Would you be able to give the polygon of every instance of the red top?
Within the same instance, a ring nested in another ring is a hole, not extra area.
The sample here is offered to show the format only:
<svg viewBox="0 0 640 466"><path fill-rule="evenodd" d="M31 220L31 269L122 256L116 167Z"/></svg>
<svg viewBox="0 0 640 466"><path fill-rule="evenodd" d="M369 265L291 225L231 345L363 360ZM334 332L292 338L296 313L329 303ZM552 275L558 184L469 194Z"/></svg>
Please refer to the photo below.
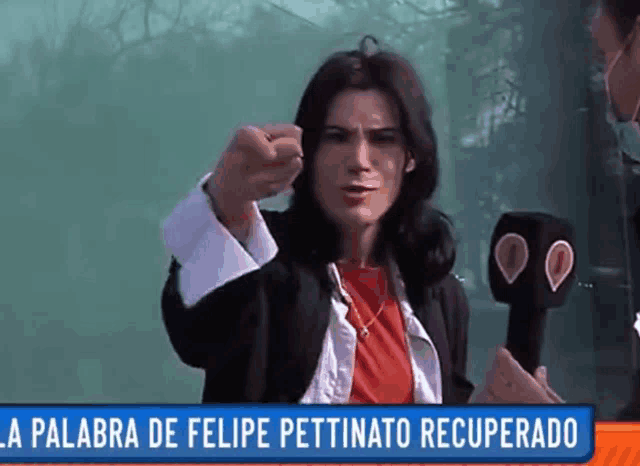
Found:
<svg viewBox="0 0 640 466"><path fill-rule="evenodd" d="M348 312L347 317L358 333L358 337L355 360L355 368L350 403L383 404L394 404L413 403L413 376L405 336L404 320L399 307L388 285L390 275L385 268L352 268L348 266L338 266L346 288L361 319L359 320L353 309ZM367 326L369 334L365 339L360 336L363 325ZM382 305L384 307L372 324L370 323Z"/></svg>

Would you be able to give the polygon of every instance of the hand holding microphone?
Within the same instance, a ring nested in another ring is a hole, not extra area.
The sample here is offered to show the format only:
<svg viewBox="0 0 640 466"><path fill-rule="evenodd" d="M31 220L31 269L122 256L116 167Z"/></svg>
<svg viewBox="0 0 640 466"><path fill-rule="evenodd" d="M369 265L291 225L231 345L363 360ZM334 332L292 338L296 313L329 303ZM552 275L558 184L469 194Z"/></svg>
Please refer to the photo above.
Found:
<svg viewBox="0 0 640 466"><path fill-rule="evenodd" d="M562 403L561 398L549 387L546 377L546 369L539 367L546 319L548 309L562 306L575 280L575 231L567 221L545 213L513 213L505 213L499 220L492 237L489 264L489 276L492 293L496 301L510 304L506 346L499 349L492 367L487 374L484 391L476 398L476 402L533 403Z"/></svg>

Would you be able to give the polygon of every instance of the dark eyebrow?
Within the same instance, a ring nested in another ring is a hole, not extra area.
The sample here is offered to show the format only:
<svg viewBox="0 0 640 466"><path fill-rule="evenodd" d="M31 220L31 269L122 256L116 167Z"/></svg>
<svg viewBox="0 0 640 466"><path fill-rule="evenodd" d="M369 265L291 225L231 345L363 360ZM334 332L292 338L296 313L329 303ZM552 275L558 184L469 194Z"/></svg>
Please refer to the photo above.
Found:
<svg viewBox="0 0 640 466"><path fill-rule="evenodd" d="M383 127L379 128L371 128L364 131L371 132L390 132L401 133L400 128L394 127ZM355 129L351 129L343 127L336 125L328 125L323 128L324 131L335 130L351 133L355 132Z"/></svg>

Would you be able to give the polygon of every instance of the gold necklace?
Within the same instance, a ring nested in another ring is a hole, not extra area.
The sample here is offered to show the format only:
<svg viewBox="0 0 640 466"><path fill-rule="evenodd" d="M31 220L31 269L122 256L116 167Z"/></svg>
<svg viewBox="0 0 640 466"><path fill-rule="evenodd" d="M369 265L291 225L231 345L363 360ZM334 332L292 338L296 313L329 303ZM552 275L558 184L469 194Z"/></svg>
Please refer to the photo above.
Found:
<svg viewBox="0 0 640 466"><path fill-rule="evenodd" d="M345 297L347 301L350 310L354 312L355 317L356 317L361 328L358 333L364 341L370 334L369 328L372 324L376 322L378 317L384 309L384 302L380 307L376 314L365 325L362 318L356 307L354 306L353 301L349 293L346 288L346 282L338 266L336 268L338 271L339 277L342 283L342 286L345 292Z"/></svg>

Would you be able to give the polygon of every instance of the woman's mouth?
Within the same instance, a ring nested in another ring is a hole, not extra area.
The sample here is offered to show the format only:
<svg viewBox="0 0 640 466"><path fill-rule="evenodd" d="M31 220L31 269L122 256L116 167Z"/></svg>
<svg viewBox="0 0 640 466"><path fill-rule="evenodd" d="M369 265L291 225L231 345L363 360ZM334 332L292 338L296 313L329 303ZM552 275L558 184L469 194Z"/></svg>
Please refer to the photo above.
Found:
<svg viewBox="0 0 640 466"><path fill-rule="evenodd" d="M377 189L364 186L355 186L353 185L342 188L343 194L343 201L350 206L354 206L364 202L369 194Z"/></svg>
<svg viewBox="0 0 640 466"><path fill-rule="evenodd" d="M370 192L375 190L375 188L368 187L364 186L350 185L352 186L347 186L341 189L344 191L350 194L360 194Z"/></svg>

